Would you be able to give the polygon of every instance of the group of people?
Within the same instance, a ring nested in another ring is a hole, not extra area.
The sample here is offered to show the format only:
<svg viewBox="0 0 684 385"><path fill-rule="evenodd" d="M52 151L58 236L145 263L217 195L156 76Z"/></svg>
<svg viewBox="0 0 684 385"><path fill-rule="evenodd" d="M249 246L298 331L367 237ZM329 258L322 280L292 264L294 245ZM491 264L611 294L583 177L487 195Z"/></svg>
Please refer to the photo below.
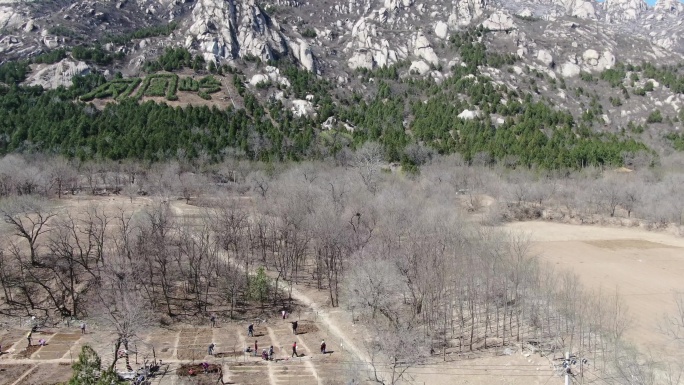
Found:
<svg viewBox="0 0 684 385"><path fill-rule="evenodd" d="M267 349L264 348L261 352L261 359L268 361L272 361L274 358L274 347L272 346ZM259 347L258 340L255 340L253 349L248 346L244 351L251 354L252 350L256 358L259 354ZM250 323L247 328L247 337L254 337L254 324ZM292 346L292 352L291 357L299 357L297 350L297 342L295 340ZM291 323L293 334L297 336L298 321L292 321ZM325 339L320 343L320 352L323 354L327 354ZM214 353L215 344L211 343L208 348L208 355L213 355ZM216 318L213 314L210 319L212 327L215 327ZM284 320L289 314L284 309L281 314Z"/></svg>

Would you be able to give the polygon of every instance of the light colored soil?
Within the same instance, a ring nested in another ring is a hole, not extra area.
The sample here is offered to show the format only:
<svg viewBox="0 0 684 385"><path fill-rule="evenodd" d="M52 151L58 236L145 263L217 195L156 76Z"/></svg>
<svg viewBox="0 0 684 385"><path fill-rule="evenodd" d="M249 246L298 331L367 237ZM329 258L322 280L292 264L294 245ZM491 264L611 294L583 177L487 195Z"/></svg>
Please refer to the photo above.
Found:
<svg viewBox="0 0 684 385"><path fill-rule="evenodd" d="M674 345L657 328L665 313L672 313L676 310L673 298L673 291L684 292L684 239L672 235L628 228L613 228L570 225L545 222L519 222L507 225L507 229L529 233L534 243L534 250L542 260L559 269L568 269L576 273L585 287L596 292L600 291L605 294L614 295L616 291L628 306L632 324L625 335L644 350L655 352L672 352Z"/></svg>
<svg viewBox="0 0 684 385"><path fill-rule="evenodd" d="M183 362L204 360L223 365L225 381L248 385L255 384L302 384L323 385L344 383L349 373L361 373L369 368L361 362L369 357L363 345L369 336L361 325L352 323L351 314L342 308L329 308L327 294L305 284L294 286L293 296L303 307L283 321L275 309L265 322L254 326L260 350L274 345L276 362L267 362L243 352L246 346L253 346L254 339L246 336L247 323L219 319L218 327L213 329L205 325L178 325L171 328L149 330L137 345L139 364L131 357L133 367L139 367L145 358L151 358L153 344L157 355L170 365L169 370L174 371ZM635 323L627 336L644 348L665 349L668 341L658 333L655 327L662 314L674 310L671 292L675 290L684 291L684 239L669 235L634 229L568 225L544 222L522 222L507 225L506 229L531 233L535 251L542 260L560 269L569 269L577 273L588 288L605 292L618 290L629 306ZM417 384L472 384L547 385L563 381L547 359L535 355L525 356L518 352L504 357L495 348L473 358L442 361L438 355L427 364L408 371ZM23 383L41 383L39 378L52 379L51 374L64 370L68 376L70 360L76 359L81 345L91 344L101 356L105 365L111 361L113 337L92 324L87 335L79 336L77 327L56 329L47 344L27 359L16 359L14 355L25 348L25 331L0 331L3 349L16 343L16 351L0 356L0 370L0 385L11 384L30 370ZM110 214L119 210L139 210L152 203L150 198L136 198L132 204L126 197L113 196L82 199L71 197L60 202L60 206L71 209L84 208L93 203L102 204ZM172 207L177 214L193 216L204 209L173 200ZM154 383L167 384L181 384L180 379L171 374ZM216 342L216 353L224 353L214 357L205 355L209 342ZM333 353L324 355L317 350L322 339ZM299 335L293 336L290 321L299 319ZM291 345L297 340L299 358L291 358ZM123 369L124 363L121 359L118 368Z"/></svg>
<svg viewBox="0 0 684 385"><path fill-rule="evenodd" d="M70 378L72 374L71 366L67 364L50 364L48 365L41 365L39 371L38 368L34 370L21 380L17 385L53 385L66 383Z"/></svg>
<svg viewBox="0 0 684 385"><path fill-rule="evenodd" d="M33 365L25 364L16 364L8 365L2 364L4 365L0 365L0 385L7 385L11 384L18 379L22 375L33 367Z"/></svg>

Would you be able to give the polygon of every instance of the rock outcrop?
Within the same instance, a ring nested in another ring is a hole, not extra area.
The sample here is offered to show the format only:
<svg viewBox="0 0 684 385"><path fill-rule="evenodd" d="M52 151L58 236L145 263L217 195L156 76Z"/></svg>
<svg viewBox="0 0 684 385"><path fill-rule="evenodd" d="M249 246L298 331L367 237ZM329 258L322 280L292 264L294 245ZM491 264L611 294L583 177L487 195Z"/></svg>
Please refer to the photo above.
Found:
<svg viewBox="0 0 684 385"><path fill-rule="evenodd" d="M360 18L354 25L351 32L352 41L346 45L345 51L350 52L350 57L347 62L348 66L353 69L362 68L372 69L378 67L385 67L393 64L408 57L408 47L400 44L393 45L386 39L379 37L378 29L376 25L378 12L374 11L369 16ZM420 31L418 35L423 36L423 39L416 40L415 35L411 40L415 55L419 57L423 57L431 62L437 60L436 55L431 56L430 53L434 54L429 42Z"/></svg>
<svg viewBox="0 0 684 385"><path fill-rule="evenodd" d="M412 40L413 54L417 57L424 59L428 64L438 65L439 59L426 36L421 32L417 32L414 36Z"/></svg>
<svg viewBox="0 0 684 385"><path fill-rule="evenodd" d="M412 72L416 73L420 75L424 75L430 71L430 67L425 61L419 60L421 61L412 62L411 67L410 65L409 71Z"/></svg>
<svg viewBox="0 0 684 385"><path fill-rule="evenodd" d="M630 20L636 20L641 14L647 10L648 6L644 0L606 0L603 4L603 8L606 13L606 21L612 22Z"/></svg>
<svg viewBox="0 0 684 385"><path fill-rule="evenodd" d="M678 0L658 0L655 4L654 9L656 12L668 14L672 14L677 15L684 14L684 3Z"/></svg>
<svg viewBox="0 0 684 385"><path fill-rule="evenodd" d="M605 51L601 53L593 49L588 49L583 53L582 57L585 70L593 72L600 72L606 69L612 68L616 64L616 59L614 55L609 51Z"/></svg>
<svg viewBox="0 0 684 385"><path fill-rule="evenodd" d="M264 74L256 74L250 79L249 84L253 86L263 83L269 82L279 84L285 87L290 87L290 81L285 77L281 75L279 69L271 66L264 67Z"/></svg>
<svg viewBox="0 0 684 385"><path fill-rule="evenodd" d="M500 11L498 11L492 14L491 14L489 18L482 23L483 27L492 31L507 31L516 28L515 24L512 17L508 14Z"/></svg>
<svg viewBox="0 0 684 385"><path fill-rule="evenodd" d="M473 20L480 17L483 13L487 6L487 0L453 0L454 10L448 19L449 26L456 27L469 25Z"/></svg>
<svg viewBox="0 0 684 385"><path fill-rule="evenodd" d="M292 106L291 111L295 117L300 117L315 114L315 110L311 102L306 100L296 99L292 101Z"/></svg>
<svg viewBox="0 0 684 385"><path fill-rule="evenodd" d="M289 51L286 41L277 23L264 13L254 0L237 1L233 0L199 0L192 11L192 24L188 29L191 39L188 41L204 54L205 58L210 60L227 59L250 56L257 57L265 61L284 55Z"/></svg>
<svg viewBox="0 0 684 385"><path fill-rule="evenodd" d="M560 72L563 77L568 78L577 76L580 74L581 70L580 66L574 63L570 62L567 62L562 64Z"/></svg>
<svg viewBox="0 0 684 385"><path fill-rule="evenodd" d="M537 53L537 59L541 62L548 67L553 67L554 65L554 60L552 55L549 51L545 50L539 50Z"/></svg>
<svg viewBox="0 0 684 385"><path fill-rule="evenodd" d="M392 12L395 11L403 9L411 6L414 2L414 0L385 0L384 3L384 7L390 11Z"/></svg>
<svg viewBox="0 0 684 385"><path fill-rule="evenodd" d="M68 87L72 85L72 78L77 75L85 75L90 72L90 68L85 62L76 62L68 59L64 59L57 63L40 68L35 72L26 80L26 84L33 86L40 86L53 89L62 86Z"/></svg>
<svg viewBox="0 0 684 385"><path fill-rule="evenodd" d="M448 36L448 24L442 21L438 21L435 25L434 30L436 36L442 39L446 39Z"/></svg>

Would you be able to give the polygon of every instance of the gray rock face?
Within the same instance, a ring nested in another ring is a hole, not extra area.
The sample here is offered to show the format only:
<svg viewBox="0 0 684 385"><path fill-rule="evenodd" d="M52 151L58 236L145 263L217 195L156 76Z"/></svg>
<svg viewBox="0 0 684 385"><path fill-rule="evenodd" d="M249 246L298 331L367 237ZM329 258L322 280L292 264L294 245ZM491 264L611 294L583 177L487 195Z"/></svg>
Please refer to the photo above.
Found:
<svg viewBox="0 0 684 385"><path fill-rule="evenodd" d="M574 63L568 62L562 64L561 69L561 75L566 78L574 77L579 75L581 71L581 70L580 66Z"/></svg>
<svg viewBox="0 0 684 385"><path fill-rule="evenodd" d="M503 12L498 11L492 14L491 14L489 18L482 23L482 26L487 29L494 31L507 31L516 28L515 24L511 15Z"/></svg>
<svg viewBox="0 0 684 385"><path fill-rule="evenodd" d="M538 51L537 55L537 59L541 62L548 67L552 67L554 64L554 60L552 54L548 51L543 49Z"/></svg>
<svg viewBox="0 0 684 385"><path fill-rule="evenodd" d="M605 0L603 7L607 15L607 20L613 22L618 21L635 20L648 9L647 5L644 0Z"/></svg>
<svg viewBox="0 0 684 385"><path fill-rule="evenodd" d="M588 49L583 53L582 57L584 65L584 69L591 72L599 72L608 69L612 68L616 63L616 59L614 55L609 51L605 51L600 53L593 49Z"/></svg>
<svg viewBox="0 0 684 385"><path fill-rule="evenodd" d="M237 1L233 0L199 0L192 11L192 24L188 29L188 42L198 48L204 55L206 59L215 60L220 58L229 59L248 56L254 56L266 61L288 53L288 47L277 23L264 13L254 0Z"/></svg>
<svg viewBox="0 0 684 385"><path fill-rule="evenodd" d="M654 8L655 11L661 13L672 14L677 15L684 14L684 4L678 0L658 0L655 5Z"/></svg>
<svg viewBox="0 0 684 385"><path fill-rule="evenodd" d="M454 12L449 17L449 23L451 27L465 26L470 24L474 19L479 18L487 7L487 0L453 0Z"/></svg>
<svg viewBox="0 0 684 385"><path fill-rule="evenodd" d="M535 2L548 6L555 7L564 11L565 14L582 19L597 19L596 10L596 2L593 0L536 0Z"/></svg>
<svg viewBox="0 0 684 385"><path fill-rule="evenodd" d="M442 39L446 39L448 36L448 24L442 21L440 21L435 24L434 31L436 36Z"/></svg>
<svg viewBox="0 0 684 385"><path fill-rule="evenodd" d="M64 59L61 61L54 64L41 67L26 80L26 84L33 86L41 85L44 88L56 88L60 86L70 87L72 83L72 78L77 75L85 75L90 72L90 68L85 62L76 62L68 59Z"/></svg>

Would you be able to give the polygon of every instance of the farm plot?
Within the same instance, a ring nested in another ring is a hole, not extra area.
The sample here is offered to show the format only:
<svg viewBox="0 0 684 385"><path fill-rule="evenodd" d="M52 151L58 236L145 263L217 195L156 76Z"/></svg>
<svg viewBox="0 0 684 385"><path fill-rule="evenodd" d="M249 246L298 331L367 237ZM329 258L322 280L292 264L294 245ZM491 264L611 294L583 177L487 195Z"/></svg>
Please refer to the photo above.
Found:
<svg viewBox="0 0 684 385"><path fill-rule="evenodd" d="M68 382L71 377L72 373L71 365L67 363L62 364L52 364L40 365L33 370L16 385L52 385L63 384Z"/></svg>
<svg viewBox="0 0 684 385"><path fill-rule="evenodd" d="M180 360L188 360L192 361L199 360L203 360L208 354L208 347L212 340L213 334L211 329L207 328L185 328L180 331L178 340L177 353L177 358Z"/></svg>
<svg viewBox="0 0 684 385"><path fill-rule="evenodd" d="M0 385L8 385L13 383L25 373L30 370L34 367L34 365L24 364L12 364L8 365L4 364L0 366Z"/></svg>
<svg viewBox="0 0 684 385"><path fill-rule="evenodd" d="M76 333L57 333L47 338L47 345L39 348L31 357L32 359L48 360L61 358L67 354L77 340L81 339L81 335ZM78 356L78 352L74 352L74 356Z"/></svg>

